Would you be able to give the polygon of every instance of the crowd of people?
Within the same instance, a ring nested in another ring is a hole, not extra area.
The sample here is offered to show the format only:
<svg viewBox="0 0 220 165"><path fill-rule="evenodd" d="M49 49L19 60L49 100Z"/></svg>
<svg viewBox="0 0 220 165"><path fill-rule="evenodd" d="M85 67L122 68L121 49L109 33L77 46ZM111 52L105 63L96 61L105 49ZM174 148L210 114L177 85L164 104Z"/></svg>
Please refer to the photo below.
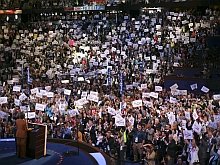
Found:
<svg viewBox="0 0 220 165"><path fill-rule="evenodd" d="M38 123L47 125L48 138L57 138L72 139L88 143L99 148L110 155L112 164L123 163L128 159L152 165L156 164L179 165L186 164L218 165L220 150L219 128L220 94L211 95L206 87L198 93L194 93L195 86L189 91L184 92L178 89L178 84L175 84L168 89L163 88L164 76L172 75L175 67L187 64L187 60L196 55L198 50L203 51L207 50L207 37L218 34L219 18L219 12L207 9L204 15L195 11L174 12L170 11L155 11L143 13L135 18L131 18L129 14L120 15L113 17L106 13L96 13L90 16L79 16L72 21L42 22L32 22L28 24L15 25L5 24L0 31L0 65L1 69L0 104L0 130L1 138L14 137L14 124L20 112L26 113L26 119L32 123Z"/></svg>
<svg viewBox="0 0 220 165"><path fill-rule="evenodd" d="M44 0L40 1L34 0L26 0L20 1L10 0L6 1L4 0L0 0L0 4L3 10L4 9L21 9L42 8L61 8L78 6L89 5L89 6L94 5L106 5L111 6L111 5L115 6L123 4L145 4L158 3L177 2L194 1L192 0L140 0L142 1L136 0Z"/></svg>

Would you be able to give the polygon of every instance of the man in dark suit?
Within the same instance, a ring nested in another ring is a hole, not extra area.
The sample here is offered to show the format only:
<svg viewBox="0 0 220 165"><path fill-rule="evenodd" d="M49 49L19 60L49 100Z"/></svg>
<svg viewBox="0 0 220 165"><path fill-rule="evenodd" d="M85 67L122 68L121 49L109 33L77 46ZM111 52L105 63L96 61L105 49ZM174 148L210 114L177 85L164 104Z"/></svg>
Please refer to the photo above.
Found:
<svg viewBox="0 0 220 165"><path fill-rule="evenodd" d="M167 146L167 155L168 155L172 158L170 159L175 159L177 150L177 146L174 139L173 140L173 136L171 133L169 136L169 140L168 143L165 139L164 141Z"/></svg>
<svg viewBox="0 0 220 165"><path fill-rule="evenodd" d="M16 120L16 126L17 130L16 132L17 152L17 156L21 158L25 158L26 156L26 147L27 133L28 129L29 131L27 124L27 122L25 120L25 115L24 113L20 113L20 118Z"/></svg>
<svg viewBox="0 0 220 165"><path fill-rule="evenodd" d="M199 146L199 151L198 153L200 165L206 165L207 161L208 155L207 151L209 146L208 145L206 138L207 137L203 137L201 133L198 140L199 141L198 148Z"/></svg>

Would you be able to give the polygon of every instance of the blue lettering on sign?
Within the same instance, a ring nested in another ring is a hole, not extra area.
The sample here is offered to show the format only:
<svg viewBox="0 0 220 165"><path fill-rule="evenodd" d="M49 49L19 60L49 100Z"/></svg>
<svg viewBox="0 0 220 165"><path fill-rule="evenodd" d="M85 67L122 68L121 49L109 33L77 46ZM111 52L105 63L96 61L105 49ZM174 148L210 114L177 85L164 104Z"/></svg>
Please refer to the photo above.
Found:
<svg viewBox="0 0 220 165"><path fill-rule="evenodd" d="M120 94L124 93L123 92L123 75L124 74L120 73Z"/></svg>

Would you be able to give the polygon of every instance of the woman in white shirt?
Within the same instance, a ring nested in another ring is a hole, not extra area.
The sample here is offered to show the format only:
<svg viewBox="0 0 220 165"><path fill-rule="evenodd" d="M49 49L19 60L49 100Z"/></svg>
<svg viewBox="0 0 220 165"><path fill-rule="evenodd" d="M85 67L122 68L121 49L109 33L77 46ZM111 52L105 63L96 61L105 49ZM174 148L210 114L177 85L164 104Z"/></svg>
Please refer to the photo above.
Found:
<svg viewBox="0 0 220 165"><path fill-rule="evenodd" d="M188 145L187 152L188 150L188 156L187 160L189 164L189 165L193 165L193 163L198 162L199 162L198 152L199 150L198 146L196 144L195 140L192 140L191 144L187 139L186 142Z"/></svg>

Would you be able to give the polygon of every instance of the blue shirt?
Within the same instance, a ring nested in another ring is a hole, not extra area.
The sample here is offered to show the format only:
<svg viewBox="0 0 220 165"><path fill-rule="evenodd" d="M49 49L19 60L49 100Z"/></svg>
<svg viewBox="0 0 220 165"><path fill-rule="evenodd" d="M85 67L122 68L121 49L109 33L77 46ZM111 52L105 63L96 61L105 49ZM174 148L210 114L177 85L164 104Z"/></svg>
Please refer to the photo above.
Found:
<svg viewBox="0 0 220 165"><path fill-rule="evenodd" d="M217 129L218 126L216 122L210 121L209 123L209 127L212 127L213 129Z"/></svg>
<svg viewBox="0 0 220 165"><path fill-rule="evenodd" d="M141 131L136 130L138 129L134 129L134 137L133 141L136 143L142 143L146 138L146 133L145 132L141 130ZM136 141L136 137L137 139L139 141Z"/></svg>

